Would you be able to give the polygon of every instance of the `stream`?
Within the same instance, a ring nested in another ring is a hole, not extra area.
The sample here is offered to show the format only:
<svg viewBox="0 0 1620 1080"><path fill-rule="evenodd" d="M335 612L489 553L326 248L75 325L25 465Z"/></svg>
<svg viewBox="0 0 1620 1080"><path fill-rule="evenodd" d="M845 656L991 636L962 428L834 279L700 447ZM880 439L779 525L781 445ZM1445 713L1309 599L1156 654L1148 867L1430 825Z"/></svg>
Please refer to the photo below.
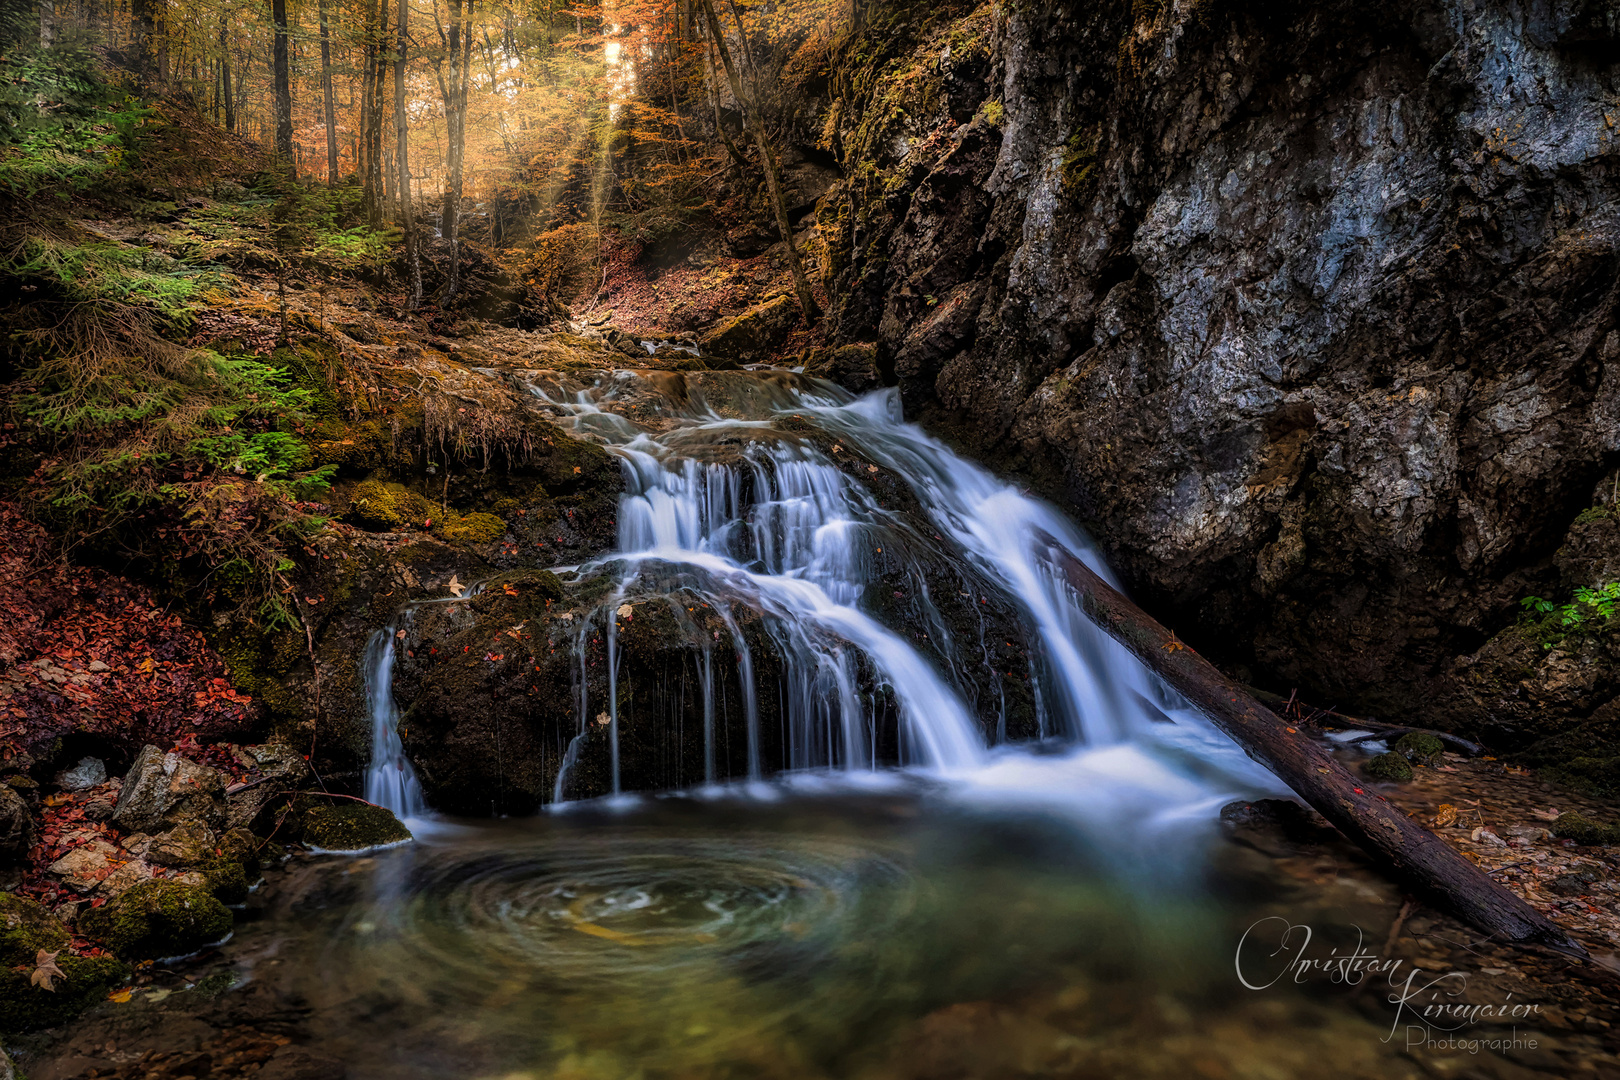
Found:
<svg viewBox="0 0 1620 1080"><path fill-rule="evenodd" d="M1061 514L903 421L892 391L855 398L834 386L779 372L680 378L624 372L584 382L544 372L515 377L541 411L618 454L626 479L614 553L556 572L597 597L571 634L578 655L577 718L544 813L477 822L435 816L397 733L403 707L392 692L396 640L414 612L377 631L361 659L375 733L365 795L408 820L418 842L360 857L301 856L270 874L227 946L179 972L181 993L126 1007L124 1034L186 1022L215 1032L284 1030L332 1064L328 1076L525 1078L1310 1076L1419 1076L1410 1038L1383 974L1350 979L1285 972L1301 941L1284 944L1282 928L1310 926L1312 959L1377 949L1402 899L1349 848L1230 842L1218 825L1222 806L1287 792L1084 616L1051 561L1062 550L1109 574L1093 544ZM699 705L690 716L636 717L690 743L694 766L681 790L637 791L619 688L618 628L650 603L676 611L688 640ZM1026 661L1022 712L992 637L1010 626L946 612L1011 611ZM608 692L592 701L584 675L590 637L606 637ZM759 620L777 677L766 683L744 632L744 615ZM721 714L741 701L745 747L724 753ZM577 769L594 755L606 764L607 788L583 799Z"/></svg>

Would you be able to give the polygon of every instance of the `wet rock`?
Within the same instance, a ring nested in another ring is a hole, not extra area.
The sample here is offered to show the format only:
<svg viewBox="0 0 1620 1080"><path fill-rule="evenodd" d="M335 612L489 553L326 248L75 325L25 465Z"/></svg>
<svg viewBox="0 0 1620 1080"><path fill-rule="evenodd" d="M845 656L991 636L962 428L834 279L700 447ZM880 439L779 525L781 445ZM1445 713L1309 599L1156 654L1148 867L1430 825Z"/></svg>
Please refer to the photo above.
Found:
<svg viewBox="0 0 1620 1080"><path fill-rule="evenodd" d="M1389 752L1372 757L1362 764L1362 771L1369 777L1375 780L1400 783L1410 781L1414 776L1410 763L1399 753Z"/></svg>
<svg viewBox="0 0 1620 1080"><path fill-rule="evenodd" d="M105 765L100 759L86 756L71 768L59 772L54 779L62 790L70 792L84 791L104 783L108 779Z"/></svg>
<svg viewBox="0 0 1620 1080"><path fill-rule="evenodd" d="M324 802L312 799L303 804L300 819L301 840L307 846L325 851L340 852L359 851L403 842L412 839L411 833L394 815L384 808L365 803L346 801Z"/></svg>
<svg viewBox="0 0 1620 1080"><path fill-rule="evenodd" d="M1296 801L1282 799L1239 800L1222 806L1219 819L1226 834L1235 841L1274 856L1288 855L1300 849L1333 842L1338 836L1337 830L1317 811Z"/></svg>
<svg viewBox="0 0 1620 1080"><path fill-rule="evenodd" d="M0 864L15 862L25 857L36 836L35 826L27 803L12 787L0 784Z"/></svg>
<svg viewBox="0 0 1620 1080"><path fill-rule="evenodd" d="M774 348L786 339L800 318L796 301L792 296L784 295L758 305L727 321L701 339L701 347L705 356L723 357L745 362L755 362L765 360Z"/></svg>
<svg viewBox="0 0 1620 1080"><path fill-rule="evenodd" d="M143 749L125 779L112 819L120 828L130 831L155 833L184 821L195 819L216 830L226 826L226 804L223 777L215 770L195 763L175 753L166 754L155 746L148 745Z"/></svg>
<svg viewBox="0 0 1620 1080"><path fill-rule="evenodd" d="M339 1061L299 1046L286 1046L278 1050L255 1075L260 1080L343 1080L347 1075L346 1067Z"/></svg>
<svg viewBox="0 0 1620 1080"><path fill-rule="evenodd" d="M80 913L77 925L78 932L103 944L123 958L152 959L186 955L223 938L231 930L232 918L228 910L203 885L154 880L138 885L105 906Z"/></svg>

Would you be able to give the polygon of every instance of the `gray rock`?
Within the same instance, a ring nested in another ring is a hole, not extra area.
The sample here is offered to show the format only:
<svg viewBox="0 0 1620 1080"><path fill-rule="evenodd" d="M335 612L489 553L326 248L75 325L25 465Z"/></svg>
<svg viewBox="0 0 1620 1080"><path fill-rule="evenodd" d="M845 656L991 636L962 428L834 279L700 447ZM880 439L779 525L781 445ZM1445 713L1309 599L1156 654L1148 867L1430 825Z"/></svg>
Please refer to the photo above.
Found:
<svg viewBox="0 0 1620 1080"><path fill-rule="evenodd" d="M784 341L800 318L796 300L791 295L782 295L758 305L727 321L700 340L700 347L705 356L721 357L746 362L763 361L773 349Z"/></svg>
<svg viewBox="0 0 1620 1080"><path fill-rule="evenodd" d="M0 864L19 861L24 858L35 839L35 826L26 801L9 786L0 783Z"/></svg>
<svg viewBox="0 0 1620 1080"><path fill-rule="evenodd" d="M55 779L57 784L62 790L70 792L84 791L104 783L108 777L105 765L100 759L86 756L71 768L58 773Z"/></svg>
<svg viewBox="0 0 1620 1080"><path fill-rule="evenodd" d="M171 829L154 837L145 851L145 859L154 864L170 868L195 867L212 858L216 842L216 833L200 820L184 821Z"/></svg>
<svg viewBox="0 0 1620 1080"><path fill-rule="evenodd" d="M121 793L113 814L113 822L125 831L157 833L185 821L196 820L217 831L225 827L226 807L223 777L216 771L173 753L166 754L156 746L145 746L124 779Z"/></svg>

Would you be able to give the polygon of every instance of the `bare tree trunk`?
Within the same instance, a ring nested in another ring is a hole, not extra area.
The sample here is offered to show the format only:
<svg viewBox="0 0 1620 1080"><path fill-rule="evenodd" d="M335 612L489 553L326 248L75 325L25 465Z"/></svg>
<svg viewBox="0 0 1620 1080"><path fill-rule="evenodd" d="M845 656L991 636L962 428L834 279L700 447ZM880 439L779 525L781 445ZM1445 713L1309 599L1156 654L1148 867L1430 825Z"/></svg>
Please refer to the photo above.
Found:
<svg viewBox="0 0 1620 1080"><path fill-rule="evenodd" d="M406 69L408 58L408 30L409 0L399 0L396 23L397 39L394 75L394 98L396 138L395 163L397 170L397 195L410 278L409 310L416 311L422 299L422 281L418 232L413 216L408 151L408 115L406 109Z"/></svg>
<svg viewBox="0 0 1620 1080"><path fill-rule="evenodd" d="M326 0L319 0L318 6L322 89L323 93L328 163L328 185L335 185L338 180L338 148L330 57L329 34Z"/></svg>
<svg viewBox="0 0 1620 1080"><path fill-rule="evenodd" d="M746 95L730 55L712 0L702 0L709 28L720 56L734 95L743 109L760 151L767 186L784 244L800 307L806 324L813 322L817 314L817 307L809 282L797 253L781 187L776 159L751 95Z"/></svg>
<svg viewBox="0 0 1620 1080"><path fill-rule="evenodd" d="M1489 935L1511 943L1546 945L1577 956L1585 951L1563 931L1414 820L1371 792L1315 741L1285 725L1237 683L1229 679L1078 560L1065 555L1059 565L1079 595L1086 613L1273 773L1424 900L1453 913Z"/></svg>
<svg viewBox="0 0 1620 1080"><path fill-rule="evenodd" d="M289 68L289 36L286 0L272 0L272 18L274 26L273 53L273 73L275 120L275 152L286 164L293 165L292 124L292 105Z"/></svg>
<svg viewBox="0 0 1620 1080"><path fill-rule="evenodd" d="M718 80L719 71L712 40L709 47L710 82L713 88L713 100L716 128L731 157L742 175L746 176L750 168L750 164L725 128L721 110Z"/></svg>
<svg viewBox="0 0 1620 1080"><path fill-rule="evenodd" d="M218 36L221 76L221 101L224 117L224 124L226 132L234 132L236 127L236 114L232 80L231 59L228 44L226 15L222 9L219 17Z"/></svg>
<svg viewBox="0 0 1620 1080"><path fill-rule="evenodd" d="M39 39L41 47L50 47L54 42L57 30L57 24L54 0L39 0L38 9L39 31Z"/></svg>
<svg viewBox="0 0 1620 1080"><path fill-rule="evenodd" d="M154 50L156 46L155 5L158 0L131 0L131 50L138 72L143 76L149 75L153 68Z"/></svg>
<svg viewBox="0 0 1620 1080"><path fill-rule="evenodd" d="M445 169L447 178L441 205L441 232L450 247L450 264L441 305L448 309L459 291L459 217L464 184L466 113L471 77L471 51L473 40L471 21L472 0L449 0L450 25L446 35L441 28L441 35L446 42L450 65L448 82L436 62L435 66L445 109L446 125Z"/></svg>

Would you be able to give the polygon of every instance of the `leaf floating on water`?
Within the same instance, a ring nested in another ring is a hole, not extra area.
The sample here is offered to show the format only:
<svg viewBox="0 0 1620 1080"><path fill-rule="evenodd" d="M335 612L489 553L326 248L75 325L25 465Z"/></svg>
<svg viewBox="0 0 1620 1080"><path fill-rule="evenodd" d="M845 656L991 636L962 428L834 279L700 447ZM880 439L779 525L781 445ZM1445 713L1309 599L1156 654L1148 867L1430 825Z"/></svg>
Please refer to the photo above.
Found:
<svg viewBox="0 0 1620 1080"><path fill-rule="evenodd" d="M446 586L452 594L459 596L463 591L463 587L460 583L457 575L453 574Z"/></svg>
<svg viewBox="0 0 1620 1080"><path fill-rule="evenodd" d="M1457 806L1447 803L1439 806L1437 812L1431 822L1431 827L1438 828L1451 826L1456 822L1458 814Z"/></svg>
<svg viewBox="0 0 1620 1080"><path fill-rule="evenodd" d="M130 1001L134 992L134 988L126 987L109 993L107 1000L122 1004Z"/></svg>

